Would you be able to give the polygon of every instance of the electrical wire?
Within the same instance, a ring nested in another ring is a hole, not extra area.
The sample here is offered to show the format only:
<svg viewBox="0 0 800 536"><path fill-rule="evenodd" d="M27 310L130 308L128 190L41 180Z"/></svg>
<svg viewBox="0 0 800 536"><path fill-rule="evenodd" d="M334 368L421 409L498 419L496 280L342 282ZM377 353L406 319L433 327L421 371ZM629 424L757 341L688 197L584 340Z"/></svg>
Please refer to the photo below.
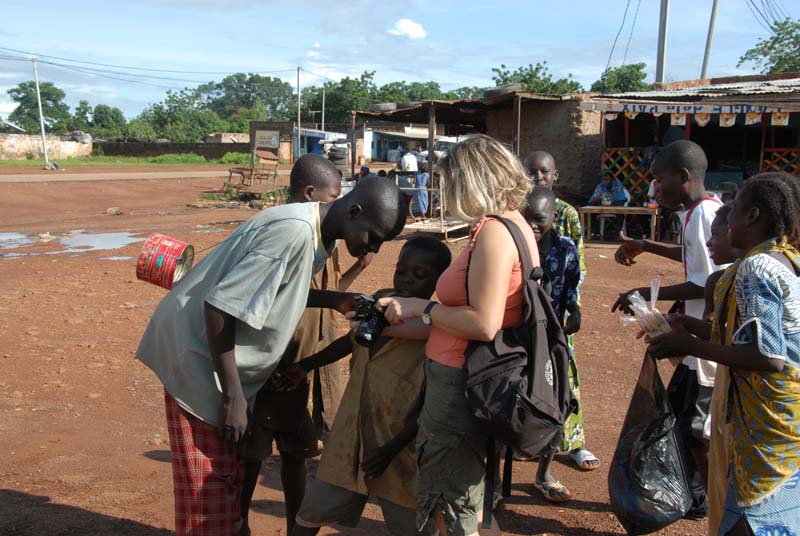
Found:
<svg viewBox="0 0 800 536"><path fill-rule="evenodd" d="M133 79L114 76L90 72L78 67L72 66L68 66L51 62L39 62L41 63L53 66L60 69L76 72L94 77L98 77L131 83L162 89L171 90L180 90L185 88L177 86L170 86L161 84L157 84Z"/></svg>
<svg viewBox="0 0 800 536"><path fill-rule="evenodd" d="M220 75L227 75L238 74L234 72L191 71L167 69L160 69L102 63L79 60L37 53L4 47L0 47L1 50L40 57L44 57L64 61L81 64L141 71L158 72L178 74L197 74ZM281 70L259 71L252 74L264 74L281 73L294 71L294 69L283 69Z"/></svg>
<svg viewBox="0 0 800 536"><path fill-rule="evenodd" d="M637 0L637 5L634 16L629 37L626 46L622 64L624 66L626 63L628 53L635 27L641 2L641 0Z"/></svg>
<svg viewBox="0 0 800 536"><path fill-rule="evenodd" d="M332 79L329 77L312 72L302 67L301 66L301 71L305 72L307 73L334 83L338 81Z"/></svg>
<svg viewBox="0 0 800 536"><path fill-rule="evenodd" d="M630 4L630 0L627 0L622 22L613 42L610 54L608 60L606 68L604 72L608 71L618 39L624 27L626 20Z"/></svg>
<svg viewBox="0 0 800 536"><path fill-rule="evenodd" d="M746 0L746 4L757 21L763 28L773 34L773 31L770 21L755 2L755 0Z"/></svg>

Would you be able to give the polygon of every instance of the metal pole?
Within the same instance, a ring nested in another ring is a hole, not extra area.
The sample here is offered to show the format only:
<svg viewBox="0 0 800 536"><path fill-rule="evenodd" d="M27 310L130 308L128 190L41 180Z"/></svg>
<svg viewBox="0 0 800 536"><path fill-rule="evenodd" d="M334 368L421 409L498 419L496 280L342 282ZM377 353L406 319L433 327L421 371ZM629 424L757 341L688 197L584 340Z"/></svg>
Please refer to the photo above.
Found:
<svg viewBox="0 0 800 536"><path fill-rule="evenodd" d="M700 79L706 79L707 75L707 71L713 39L713 35L718 4L718 0L713 0L706 45L702 68Z"/></svg>
<svg viewBox="0 0 800 536"><path fill-rule="evenodd" d="M350 149L351 161L351 180L355 175L356 146L356 112L354 109L351 113L351 145Z"/></svg>
<svg viewBox="0 0 800 536"><path fill-rule="evenodd" d="M324 84L324 80L323 82L322 95L322 107L321 126L321 130L325 132L325 106L326 92Z"/></svg>
<svg viewBox="0 0 800 536"><path fill-rule="evenodd" d="M42 140L44 159L44 168L48 170L50 166L48 156L48 150L46 140L46 136L42 109L38 73L38 67L36 57L32 57L35 79L35 85L37 100L39 119L41 136Z"/></svg>
<svg viewBox="0 0 800 536"><path fill-rule="evenodd" d="M301 68L299 65L297 68L297 146L296 157L299 158L300 154L300 144L301 136L300 132L301 124L301 105L300 82L300 72Z"/></svg>
<svg viewBox="0 0 800 536"><path fill-rule="evenodd" d="M664 79L666 56L667 33L669 8L669 0L661 0L659 26L656 75L655 81L658 83L663 83Z"/></svg>

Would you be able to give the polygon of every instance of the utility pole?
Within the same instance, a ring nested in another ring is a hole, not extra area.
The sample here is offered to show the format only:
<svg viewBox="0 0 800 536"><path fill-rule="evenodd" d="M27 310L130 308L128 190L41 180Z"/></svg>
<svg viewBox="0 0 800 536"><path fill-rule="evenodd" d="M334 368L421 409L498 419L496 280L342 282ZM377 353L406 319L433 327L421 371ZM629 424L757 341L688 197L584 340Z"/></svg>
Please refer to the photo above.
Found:
<svg viewBox="0 0 800 536"><path fill-rule="evenodd" d="M301 105L300 82L300 74L301 68L299 65L297 68L297 142L296 157L299 158L300 156L300 143L301 137L300 133L301 121Z"/></svg>
<svg viewBox="0 0 800 536"><path fill-rule="evenodd" d="M659 27L656 72L655 82L660 83L664 82L666 55L668 21L669 7L669 0L661 0Z"/></svg>
<svg viewBox="0 0 800 536"><path fill-rule="evenodd" d="M325 132L325 96L326 98L325 89L325 83L323 79L322 97L322 101L321 130Z"/></svg>
<svg viewBox="0 0 800 536"><path fill-rule="evenodd" d="M36 57L32 57L35 79L35 85L37 100L39 119L43 150L44 158L44 169L50 169L46 139L45 127L44 125L42 108L39 84L38 71L38 67Z"/></svg>
<svg viewBox="0 0 800 536"><path fill-rule="evenodd" d="M708 66L713 39L713 34L715 25L715 21L717 12L718 0L713 0L706 45L702 68L700 79L706 79Z"/></svg>

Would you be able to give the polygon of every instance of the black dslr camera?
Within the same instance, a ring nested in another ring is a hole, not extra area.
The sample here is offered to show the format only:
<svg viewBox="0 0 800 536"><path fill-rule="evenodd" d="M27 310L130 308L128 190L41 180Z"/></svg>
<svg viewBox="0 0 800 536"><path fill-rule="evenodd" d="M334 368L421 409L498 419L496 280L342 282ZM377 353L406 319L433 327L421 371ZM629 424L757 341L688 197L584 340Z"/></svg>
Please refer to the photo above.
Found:
<svg viewBox="0 0 800 536"><path fill-rule="evenodd" d="M376 309L377 300L371 297L362 295L357 298L356 314L355 319L362 320L356 332L355 337L356 342L361 346L368 347L375 343L380 336L382 331L389 325L382 312Z"/></svg>

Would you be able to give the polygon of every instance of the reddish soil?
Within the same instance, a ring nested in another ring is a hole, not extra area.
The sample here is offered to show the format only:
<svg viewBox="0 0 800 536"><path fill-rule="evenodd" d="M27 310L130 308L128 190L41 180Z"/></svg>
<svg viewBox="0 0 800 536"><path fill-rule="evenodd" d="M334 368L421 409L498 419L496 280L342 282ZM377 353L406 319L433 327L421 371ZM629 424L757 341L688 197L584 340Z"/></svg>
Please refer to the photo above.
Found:
<svg viewBox="0 0 800 536"><path fill-rule="evenodd" d="M27 535L99 534L148 536L165 535L173 526L168 437L164 422L162 388L152 373L134 359L134 349L150 315L165 290L136 280L133 260L102 260L109 255L137 257L140 243L113 250L45 255L63 248L57 242L37 243L4 252L41 254L0 259L0 364L3 370L0 379L0 534ZM612 248L598 246L587 249L589 274L584 289L584 327L576 339L589 446L604 462L599 470L585 474L562 462L555 467L556 476L573 491L573 500L561 506L548 505L531 486L535 465L526 463L515 464L513 496L505 502L498 517L506 535L551 534L597 535L624 534L609 507L606 473L642 359L644 345L608 311L619 291L644 284L659 274L665 283L681 280L681 266L649 258L628 269L614 264ZM53 233L82 229L94 232L129 231L142 238L152 231L164 232L193 244L200 253L227 236L237 222L251 216L253 211L234 209L192 209L185 206L204 192L220 187L217 179L187 180L1 184L0 232ZM282 534L286 531L276 458L266 463L251 518L253 534ZM355 290L368 292L389 285L393 265L402 244L402 239L387 244L356 285ZM356 534L386 535L378 509L371 503ZM706 533L705 522L680 522L662 533L698 536ZM119 216L105 215L106 208L114 206L125 212ZM206 232L205 224L221 232ZM451 245L457 252L465 242ZM322 534L340 534L332 529Z"/></svg>

